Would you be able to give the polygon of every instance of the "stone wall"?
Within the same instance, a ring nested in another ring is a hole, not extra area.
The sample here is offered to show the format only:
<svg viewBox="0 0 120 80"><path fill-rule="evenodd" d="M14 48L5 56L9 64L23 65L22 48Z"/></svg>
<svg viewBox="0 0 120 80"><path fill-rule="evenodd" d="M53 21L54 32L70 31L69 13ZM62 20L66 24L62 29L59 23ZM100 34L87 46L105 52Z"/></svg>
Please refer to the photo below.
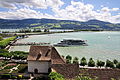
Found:
<svg viewBox="0 0 120 80"><path fill-rule="evenodd" d="M65 78L70 79L74 78L79 75L79 65L77 64L54 64L50 67L53 67L51 68L55 70L54 71L59 73L63 75Z"/></svg>
<svg viewBox="0 0 120 80"><path fill-rule="evenodd" d="M80 69L80 74L84 75L88 76L86 75L93 77L97 77L98 79L99 80L111 80L111 78L113 78L119 80L120 78L120 69Z"/></svg>

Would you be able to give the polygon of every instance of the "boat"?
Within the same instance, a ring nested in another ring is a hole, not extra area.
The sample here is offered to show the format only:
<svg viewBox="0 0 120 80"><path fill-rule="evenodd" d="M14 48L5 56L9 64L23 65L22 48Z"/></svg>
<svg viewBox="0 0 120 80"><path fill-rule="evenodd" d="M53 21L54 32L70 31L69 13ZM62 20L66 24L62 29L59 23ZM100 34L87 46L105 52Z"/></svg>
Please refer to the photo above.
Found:
<svg viewBox="0 0 120 80"><path fill-rule="evenodd" d="M87 45L86 40L78 39L63 39L62 41L56 44L53 45L59 47L64 47L77 46L88 46L88 43Z"/></svg>

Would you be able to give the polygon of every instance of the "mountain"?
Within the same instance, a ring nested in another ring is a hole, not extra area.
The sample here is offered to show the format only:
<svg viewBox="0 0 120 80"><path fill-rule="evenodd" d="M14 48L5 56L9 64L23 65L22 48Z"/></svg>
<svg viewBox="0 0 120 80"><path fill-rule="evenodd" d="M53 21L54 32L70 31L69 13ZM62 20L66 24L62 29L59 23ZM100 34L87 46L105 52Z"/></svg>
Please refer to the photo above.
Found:
<svg viewBox="0 0 120 80"><path fill-rule="evenodd" d="M77 21L67 20L60 20L52 19L48 19L42 18L44 19L29 19L17 20L1 19L0 20L0 27L1 29L5 29L8 28L6 29L13 28L13 29L20 28L28 28L26 27L33 28L45 28L60 29L74 29L89 30L116 30L120 31L120 24L114 24L107 22L96 20L91 20L84 22Z"/></svg>

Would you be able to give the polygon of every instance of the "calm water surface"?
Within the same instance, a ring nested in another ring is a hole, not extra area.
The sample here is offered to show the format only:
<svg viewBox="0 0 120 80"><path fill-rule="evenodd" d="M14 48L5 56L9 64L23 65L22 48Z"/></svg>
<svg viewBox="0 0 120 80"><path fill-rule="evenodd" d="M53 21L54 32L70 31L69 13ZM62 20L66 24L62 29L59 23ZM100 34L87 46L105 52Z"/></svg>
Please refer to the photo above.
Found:
<svg viewBox="0 0 120 80"><path fill-rule="evenodd" d="M120 62L120 32L75 32L71 33L63 33L55 34L39 35L35 35L31 36L28 38L21 40L17 41L20 42L50 42L52 44L60 42L62 39L67 38L78 38L82 39L87 40L87 42L89 46L85 46L69 47L56 47L56 48L62 56L63 55L67 55L69 54L73 56L74 57L76 56L80 58L84 57L88 58L88 59L92 57L93 58L96 60L98 59L103 60L109 59L113 60L114 59L118 59ZM16 46L11 48L11 51L21 50L25 51L29 51L29 46ZM110 36L110 38L107 37Z"/></svg>

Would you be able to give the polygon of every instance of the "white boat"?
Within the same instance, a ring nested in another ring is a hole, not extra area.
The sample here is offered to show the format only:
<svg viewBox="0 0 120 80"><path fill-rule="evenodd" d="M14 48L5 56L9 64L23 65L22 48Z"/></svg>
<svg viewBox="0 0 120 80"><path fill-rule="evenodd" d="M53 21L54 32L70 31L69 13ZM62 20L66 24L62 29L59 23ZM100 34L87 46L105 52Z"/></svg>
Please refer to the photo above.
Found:
<svg viewBox="0 0 120 80"><path fill-rule="evenodd" d="M89 46L86 44L86 40L78 39L63 39L60 43L54 44L54 46L63 47L78 46Z"/></svg>

